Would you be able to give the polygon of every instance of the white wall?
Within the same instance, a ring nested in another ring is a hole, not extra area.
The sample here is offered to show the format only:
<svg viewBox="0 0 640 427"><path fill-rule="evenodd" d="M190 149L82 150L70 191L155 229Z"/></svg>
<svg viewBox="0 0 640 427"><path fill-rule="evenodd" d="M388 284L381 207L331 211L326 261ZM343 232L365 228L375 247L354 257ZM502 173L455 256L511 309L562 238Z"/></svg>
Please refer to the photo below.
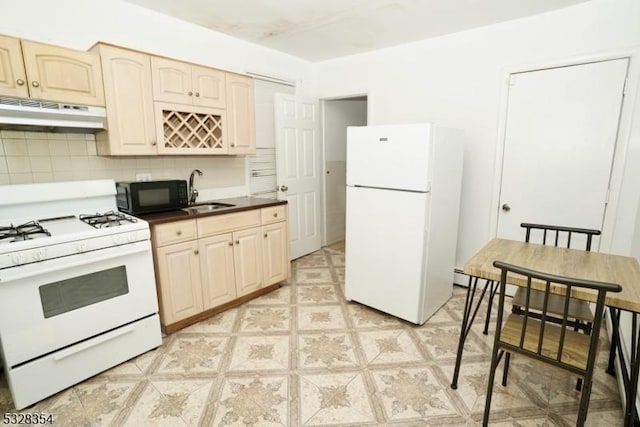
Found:
<svg viewBox="0 0 640 427"><path fill-rule="evenodd" d="M501 115L502 95L506 89L505 78L511 69L559 62L622 50L640 49L640 0L593 0L583 4L528 18L374 52L322 62L318 66L318 97L323 98L366 92L369 96L369 124L382 124L430 121L464 130L467 139L457 259L458 268L491 237L492 219L497 211L491 206L494 193L494 181ZM611 200L617 209L616 219L609 226L612 252L629 253L640 193L640 169L618 166L622 183L619 187L621 199ZM621 137L636 165L640 164L640 129L636 123L635 129L624 131ZM635 68L628 98L637 99L638 68Z"/></svg>

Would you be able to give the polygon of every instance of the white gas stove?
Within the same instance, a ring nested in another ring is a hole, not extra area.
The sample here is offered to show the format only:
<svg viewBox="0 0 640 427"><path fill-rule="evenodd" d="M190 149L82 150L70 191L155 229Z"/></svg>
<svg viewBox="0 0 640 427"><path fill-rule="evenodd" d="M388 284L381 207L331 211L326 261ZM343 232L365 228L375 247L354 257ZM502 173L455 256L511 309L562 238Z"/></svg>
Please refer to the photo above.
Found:
<svg viewBox="0 0 640 427"><path fill-rule="evenodd" d="M143 220L117 212L114 181L110 180L95 180L58 183L0 186L0 347L5 371L16 409L20 409L161 344L161 336L148 224Z"/></svg>

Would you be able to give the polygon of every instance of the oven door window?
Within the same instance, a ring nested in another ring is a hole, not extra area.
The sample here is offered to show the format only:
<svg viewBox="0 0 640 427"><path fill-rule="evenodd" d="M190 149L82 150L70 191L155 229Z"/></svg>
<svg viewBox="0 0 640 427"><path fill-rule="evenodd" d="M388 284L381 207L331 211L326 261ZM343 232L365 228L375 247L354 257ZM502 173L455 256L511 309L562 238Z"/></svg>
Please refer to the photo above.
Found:
<svg viewBox="0 0 640 427"><path fill-rule="evenodd" d="M39 287L40 296L44 317L48 318L83 307L113 298L129 293L129 288L125 265L116 267L56 282L46 284Z"/></svg>

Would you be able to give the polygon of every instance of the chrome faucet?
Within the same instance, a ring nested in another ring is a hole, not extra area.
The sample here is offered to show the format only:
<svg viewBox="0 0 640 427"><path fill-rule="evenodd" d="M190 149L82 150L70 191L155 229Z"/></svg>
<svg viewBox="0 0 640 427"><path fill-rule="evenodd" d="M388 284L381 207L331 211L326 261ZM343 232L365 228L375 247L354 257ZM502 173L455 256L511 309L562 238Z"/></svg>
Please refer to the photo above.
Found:
<svg viewBox="0 0 640 427"><path fill-rule="evenodd" d="M189 200L189 204L194 204L198 195L198 190L194 188L194 176L197 172L198 176L202 176L203 172L198 169L194 169L191 173L190 175L188 188Z"/></svg>

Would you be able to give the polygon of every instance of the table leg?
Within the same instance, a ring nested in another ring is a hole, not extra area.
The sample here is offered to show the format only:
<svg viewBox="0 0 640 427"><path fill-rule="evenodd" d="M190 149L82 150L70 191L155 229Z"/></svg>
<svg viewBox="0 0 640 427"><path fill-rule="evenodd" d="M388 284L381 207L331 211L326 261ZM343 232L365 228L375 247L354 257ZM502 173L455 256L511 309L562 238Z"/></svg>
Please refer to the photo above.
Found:
<svg viewBox="0 0 640 427"><path fill-rule="evenodd" d="M624 395L625 399L624 422L624 427L640 426L640 420L635 406L636 402L638 382L638 376L640 373L640 340L638 334L638 313L631 313L632 319L631 330L630 356L629 359L630 366L628 368L624 360L620 335L620 327L621 310L616 308L610 307L610 315L612 322L612 335L610 352L608 364L607 373L611 374L615 374L615 366L616 352L620 357L620 372L623 382Z"/></svg>
<svg viewBox="0 0 640 427"><path fill-rule="evenodd" d="M612 324L612 336L610 346L610 351L609 355L608 366L606 372L611 375L615 375L615 365L616 351L619 344L619 330L620 310L613 307L609 307L609 311Z"/></svg>
<svg viewBox="0 0 640 427"><path fill-rule="evenodd" d="M474 307L474 300L477 288L478 277L469 276L469 280L466 297L458 345L453 377L451 385L451 389L457 389L457 385L464 346L466 339L488 287L491 281L485 281L485 284L481 294Z"/></svg>

